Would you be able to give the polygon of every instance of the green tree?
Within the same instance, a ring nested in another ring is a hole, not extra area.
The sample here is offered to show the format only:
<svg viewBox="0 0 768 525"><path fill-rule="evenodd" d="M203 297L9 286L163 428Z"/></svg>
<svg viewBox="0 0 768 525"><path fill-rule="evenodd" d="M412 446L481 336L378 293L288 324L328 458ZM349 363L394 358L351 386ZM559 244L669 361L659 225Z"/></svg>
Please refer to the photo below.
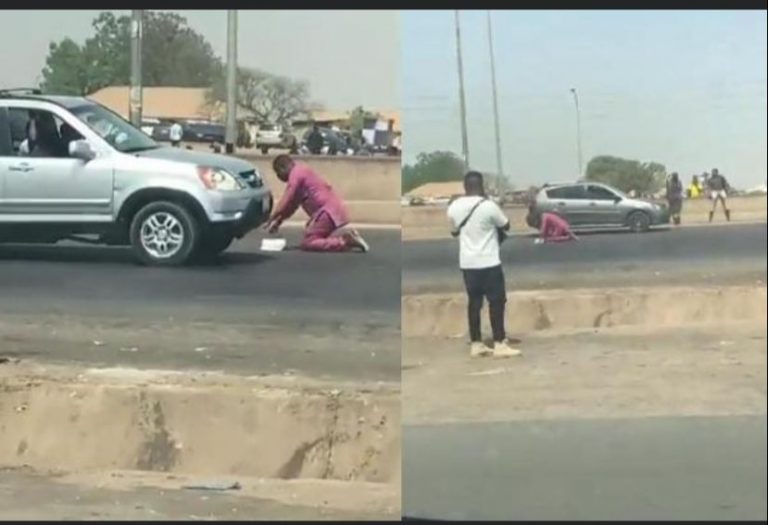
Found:
<svg viewBox="0 0 768 525"><path fill-rule="evenodd" d="M116 16L110 12L102 12L92 23L94 34L81 46L70 39L65 39L58 43L51 43L42 76L41 89L47 92L64 94L85 95L110 85L128 85L130 81L130 37L131 19L128 15ZM142 71L142 84L148 86L209 87L220 76L222 65L205 38L188 26L185 17L172 13L146 11L143 26Z"/></svg>
<svg viewBox="0 0 768 525"><path fill-rule="evenodd" d="M308 114L310 107L317 107L309 102L309 86L307 82L302 80L295 80L285 77L272 74L258 69L238 68L236 83L236 100L238 107L250 113L257 122L264 124L280 124L285 126L289 125L296 117ZM226 76L220 73L207 97L209 103L226 102Z"/></svg>
<svg viewBox="0 0 768 525"><path fill-rule="evenodd" d="M586 180L601 182L615 187L625 192L633 191L640 195L651 195L663 187L666 176L666 169L664 165L656 162L643 163L639 161L610 156L597 156L589 161L586 171Z"/></svg>
<svg viewBox="0 0 768 525"><path fill-rule="evenodd" d="M432 182L439 182L462 181L465 173L464 163L458 156L451 152L439 151L418 154L415 164L411 165L405 165L402 170L401 181L403 194L404 194L421 185Z"/></svg>
<svg viewBox="0 0 768 525"><path fill-rule="evenodd" d="M358 106L351 111L349 121L350 131L353 136L357 136L364 128L366 120L373 119L378 119L378 114L365 110L362 106Z"/></svg>

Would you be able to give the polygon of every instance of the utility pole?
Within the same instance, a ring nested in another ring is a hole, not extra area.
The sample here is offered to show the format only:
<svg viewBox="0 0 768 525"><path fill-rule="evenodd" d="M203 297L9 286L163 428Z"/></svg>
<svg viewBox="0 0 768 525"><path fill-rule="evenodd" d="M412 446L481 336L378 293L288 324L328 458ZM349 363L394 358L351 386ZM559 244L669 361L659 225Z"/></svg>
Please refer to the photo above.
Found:
<svg viewBox="0 0 768 525"><path fill-rule="evenodd" d="M573 96L575 104L576 114L577 136L577 150L578 168L579 178L582 178L584 175L583 169L582 150L581 133L580 116L580 110L578 97L577 92L575 88L571 88L571 92Z"/></svg>
<svg viewBox="0 0 768 525"><path fill-rule="evenodd" d="M469 169L470 164L469 153L467 129L465 97L464 93L463 72L461 45L460 30L459 11L455 9L455 27L456 35L457 57L459 84L460 111L461 119L462 147L462 154L466 168Z"/></svg>
<svg viewBox="0 0 768 525"><path fill-rule="evenodd" d="M132 10L131 31L131 80L129 108L129 117L132 124L138 128L141 126L142 116L142 50L143 28L143 10Z"/></svg>
<svg viewBox="0 0 768 525"><path fill-rule="evenodd" d="M225 151L230 154L234 152L234 147L236 140L237 131L236 126L236 87L237 65L237 10L228 10L227 15L227 72L226 76L227 92L226 112Z"/></svg>
<svg viewBox="0 0 768 525"><path fill-rule="evenodd" d="M493 43L491 15L490 9L487 14L488 37L489 45L490 63L492 86L492 96L494 116L495 139L496 145L497 180L500 192L503 196L507 186L506 179L503 172L499 120L495 67Z"/></svg>

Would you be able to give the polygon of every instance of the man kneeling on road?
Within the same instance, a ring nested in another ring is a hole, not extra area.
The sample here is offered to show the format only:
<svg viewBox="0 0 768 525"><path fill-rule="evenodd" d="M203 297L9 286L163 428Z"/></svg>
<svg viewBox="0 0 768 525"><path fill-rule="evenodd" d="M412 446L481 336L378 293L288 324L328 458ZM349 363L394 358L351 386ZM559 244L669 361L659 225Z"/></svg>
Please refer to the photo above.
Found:
<svg viewBox="0 0 768 525"><path fill-rule="evenodd" d="M304 251L337 252L356 250L365 252L369 251L369 246L359 233L353 229L345 231L338 235L333 235L349 223L348 215L342 199L334 193L330 185L306 164L295 162L289 155L281 154L274 159L273 168L278 178L287 184L284 194L265 227L271 233L276 233L283 222L293 215L300 205L309 217L300 247Z"/></svg>
<svg viewBox="0 0 768 525"><path fill-rule="evenodd" d="M492 354L497 357L519 356L521 352L508 346L504 327L506 297L505 282L500 257L500 230L508 231L511 223L496 203L486 198L484 189L482 173L472 171L466 174L464 181L466 196L456 199L448 208L448 216L453 226L452 235L460 240L460 264L468 297L468 318L472 358ZM484 296L488 301L494 346L492 351L482 343L480 317Z"/></svg>

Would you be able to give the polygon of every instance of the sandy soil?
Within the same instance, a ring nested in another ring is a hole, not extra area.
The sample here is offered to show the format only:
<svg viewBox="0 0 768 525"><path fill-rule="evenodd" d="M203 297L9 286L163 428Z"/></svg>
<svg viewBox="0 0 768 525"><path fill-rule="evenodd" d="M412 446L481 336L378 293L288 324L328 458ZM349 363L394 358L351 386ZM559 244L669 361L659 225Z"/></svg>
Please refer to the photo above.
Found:
<svg viewBox="0 0 768 525"><path fill-rule="evenodd" d="M205 483L209 480L172 475L118 471L69 475L53 472L36 472L29 469L1 469L0 474L0 520L206 520L391 520L399 518L399 494L387 486L314 481L302 482L284 482L271 480L239 479L241 489L224 491L187 490L184 485ZM229 481L229 478L220 478L213 481Z"/></svg>
<svg viewBox="0 0 768 525"><path fill-rule="evenodd" d="M599 329L570 332L545 332L525 335L517 346L525 353L522 357L503 360L491 358L470 359L464 339L410 338L403 340L403 421L407 424L467 421L493 421L539 419L625 417L686 415L766 414L766 324L753 322L656 329L639 327Z"/></svg>

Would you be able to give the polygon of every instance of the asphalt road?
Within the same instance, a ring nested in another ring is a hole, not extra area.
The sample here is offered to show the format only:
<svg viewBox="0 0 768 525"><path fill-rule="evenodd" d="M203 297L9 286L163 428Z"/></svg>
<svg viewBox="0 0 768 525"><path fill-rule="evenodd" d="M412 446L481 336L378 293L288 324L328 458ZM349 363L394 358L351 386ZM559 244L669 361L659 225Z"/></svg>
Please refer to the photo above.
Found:
<svg viewBox="0 0 768 525"><path fill-rule="evenodd" d="M682 280L697 280L703 282L753 282L766 277L766 223L682 228L675 230L654 230L645 234L621 232L582 234L579 242L535 245L532 236L515 236L507 240L502 247L502 260L509 289L663 284L678 283ZM402 250L403 290L408 293L461 289L463 285L458 268L458 242L452 239L404 242Z"/></svg>
<svg viewBox="0 0 768 525"><path fill-rule="evenodd" d="M766 416L698 417L582 421L493 423L404 427L403 514L415 518L468 520L728 520L766 520Z"/></svg>
<svg viewBox="0 0 768 525"><path fill-rule="evenodd" d="M368 254L319 254L292 250L276 253L260 253L260 233L252 234L236 244L218 260L206 265L177 268L156 268L136 266L128 249L65 244L54 246L0 246L0 316L64 316L78 320L89 319L121 320L125 326L166 321L175 327L203 323L232 328L245 325L261 328L244 357L242 344L232 367L242 367L244 359L251 370L263 367L272 371L286 369L363 377L399 378L400 332L400 231L363 231L373 250ZM284 229L290 245L299 241L300 230ZM35 348L37 358L43 358L55 350ZM180 357L175 364L183 367L189 359ZM361 342L370 343L359 352L354 346ZM375 359L369 344L376 342ZM217 355L226 361L226 348ZM323 343L313 346L313 338ZM84 353L78 359L90 360Z"/></svg>

